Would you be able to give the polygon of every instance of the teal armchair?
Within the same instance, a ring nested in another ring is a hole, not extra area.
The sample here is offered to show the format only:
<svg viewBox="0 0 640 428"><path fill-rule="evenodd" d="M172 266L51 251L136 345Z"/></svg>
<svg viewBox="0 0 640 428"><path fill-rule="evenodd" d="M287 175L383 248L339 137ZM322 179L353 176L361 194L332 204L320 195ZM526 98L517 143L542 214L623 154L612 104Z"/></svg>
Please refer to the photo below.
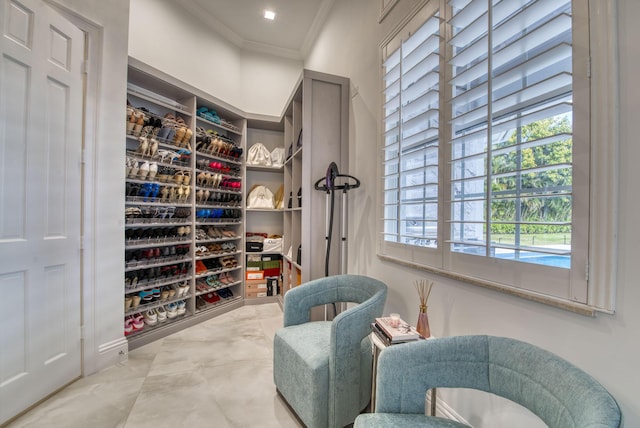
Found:
<svg viewBox="0 0 640 428"><path fill-rule="evenodd" d="M284 327L277 331L274 338L274 382L279 393L308 428L343 427L352 423L356 417L369 403L371 394L372 352L369 337L371 323L382 314L388 290L385 284L375 279L357 275L338 275L311 281L290 290L284 296ZM359 304L340 313L331 321L310 321L310 311L313 307L337 302L350 302Z"/></svg>
<svg viewBox="0 0 640 428"><path fill-rule="evenodd" d="M353 428L404 427L467 427L462 424L442 418L425 416L425 392L433 387L468 388L489 392L513 401L527 408L539 417L551 428L618 428L623 426L621 411L616 401L601 384L589 375L560 357L538 347L514 339L486 336L460 336L416 342L390 347L381 352L378 362L376 400L376 413L359 415Z"/></svg>

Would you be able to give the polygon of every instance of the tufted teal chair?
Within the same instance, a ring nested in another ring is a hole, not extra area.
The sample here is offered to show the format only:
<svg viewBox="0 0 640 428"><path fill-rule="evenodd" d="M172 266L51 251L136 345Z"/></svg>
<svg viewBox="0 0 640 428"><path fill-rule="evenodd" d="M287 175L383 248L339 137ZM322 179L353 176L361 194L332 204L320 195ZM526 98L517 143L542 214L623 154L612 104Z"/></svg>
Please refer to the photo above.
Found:
<svg viewBox="0 0 640 428"><path fill-rule="evenodd" d="M425 396L428 389L435 387L460 388L470 388L489 392L513 401L527 408L539 417L551 428L618 428L622 426L622 413L615 399L592 377L558 356L533 345L509 338L485 336L458 336L410 343L386 348L380 355L378 362L376 398L376 413L359 415L353 428L401 427L467 427L462 424L442 418L425 416Z"/></svg>
<svg viewBox="0 0 640 428"><path fill-rule="evenodd" d="M370 400L371 389L372 353L369 337L371 322L382 315L387 293L387 286L378 280L358 275L338 275L311 281L290 290L284 296L284 327L277 331L274 338L274 379L277 390L308 428L343 427L352 423L361 410L365 408ZM310 308L335 302L352 302L358 304L337 315L332 321L310 321Z"/></svg>

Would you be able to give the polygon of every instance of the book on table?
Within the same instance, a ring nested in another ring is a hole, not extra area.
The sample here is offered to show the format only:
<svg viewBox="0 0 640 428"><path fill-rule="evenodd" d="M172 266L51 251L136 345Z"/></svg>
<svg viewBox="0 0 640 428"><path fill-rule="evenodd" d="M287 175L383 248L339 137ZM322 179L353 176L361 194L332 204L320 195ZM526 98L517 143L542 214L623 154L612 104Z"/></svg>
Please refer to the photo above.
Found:
<svg viewBox="0 0 640 428"><path fill-rule="evenodd" d="M389 317L381 317L375 319L375 323L372 324L372 329L385 343L390 344L400 343L418 340L423 337L418 333L416 329L401 319L400 320ZM398 322L397 326L394 325L395 322Z"/></svg>

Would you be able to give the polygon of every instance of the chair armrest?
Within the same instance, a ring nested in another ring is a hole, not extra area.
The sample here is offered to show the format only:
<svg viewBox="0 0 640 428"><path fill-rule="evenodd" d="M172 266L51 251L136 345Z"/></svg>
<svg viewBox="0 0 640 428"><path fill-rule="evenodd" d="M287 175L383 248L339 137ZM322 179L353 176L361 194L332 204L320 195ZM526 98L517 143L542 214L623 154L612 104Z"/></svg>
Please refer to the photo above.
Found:
<svg viewBox="0 0 640 428"><path fill-rule="evenodd" d="M284 327L305 323L310 321L310 311L312 307L340 301L337 300L338 294L337 290L338 284L337 278L333 277L328 277L310 281L292 289L286 292L284 299Z"/></svg>
<svg viewBox="0 0 640 428"><path fill-rule="evenodd" d="M378 362L376 398L376 413L409 413L424 414L426 392L433 387L464 387L486 391L490 391L489 381L488 346L487 336L457 337L454 342L448 338L425 340L387 347L381 352Z"/></svg>

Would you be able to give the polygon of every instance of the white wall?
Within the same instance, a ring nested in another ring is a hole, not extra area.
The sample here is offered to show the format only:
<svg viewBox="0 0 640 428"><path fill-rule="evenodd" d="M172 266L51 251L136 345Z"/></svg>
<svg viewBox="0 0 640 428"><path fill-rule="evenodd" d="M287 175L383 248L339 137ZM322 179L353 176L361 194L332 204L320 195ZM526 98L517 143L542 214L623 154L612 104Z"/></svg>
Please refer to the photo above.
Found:
<svg viewBox="0 0 640 428"><path fill-rule="evenodd" d="M279 117L290 93L302 70L302 61L290 60L242 50L209 27L204 20L196 19L184 10L179 2L171 0L131 0L131 17L129 27L129 55L192 86L201 90L245 112Z"/></svg>
<svg viewBox="0 0 640 428"><path fill-rule="evenodd" d="M640 59L634 46L640 38L640 3L635 0L619 0L620 76L620 202L617 208L621 233L618 243L618 310L615 316L600 315L589 318L454 281L436 277L437 284L430 299L430 319L432 330L438 336L479 333L511 336L537 344L561 355L590 373L606 386L621 403L628 428L640 426L640 400L637 393L640 377L636 362L640 349L637 332L640 328L640 287L636 286L640 273L637 257L640 246L640 201L637 197L637 183L631 179L636 160L640 159L640 145L635 143L636 130L634 124L640 110L640 90L634 80L640 73ZM378 43L417 0L401 0L382 24L377 24L378 2L367 0L343 0L336 3L326 25L305 64L306 68L348 76L352 79L350 135L350 173L360 178L364 184L350 195L350 270L379 278L391 285L386 312L399 312L410 321L417 317L417 304L413 281L424 276L419 272L379 261L375 254L376 170L376 149L380 88L378 81ZM96 228L90 242L95 270L90 295L83 296L92 309L86 322L91 329L91 348L95 353L122 337L122 281L124 174L118 176L114 171L124 171L124 127L112 126L124 118L126 79L128 13L128 0L58 0L63 5L103 27L103 36L98 107L95 116L97 131L91 162L95 180L90 183L94 203L89 208L94 215ZM282 61L283 69L278 69L278 62L257 57L244 57L214 34L186 24L191 19L180 12L164 13L161 5L167 6L169 0L132 0L130 55L248 112L278 116L290 92L280 93L300 72L290 61ZM488 405L447 397L448 403L479 428L505 409L499 400L491 400ZM249 64L264 64L278 83L267 87L257 69L253 79ZM244 93L236 86L239 81L255 82L247 85ZM507 426L514 426L514 419L504 420ZM254 103L254 97L260 97L261 103ZM531 426L520 422L519 427Z"/></svg>
<svg viewBox="0 0 640 428"><path fill-rule="evenodd" d="M616 397L622 407L627 427L640 427L640 396L637 392L640 376L637 361L640 354L640 343L637 339L640 328L640 289L637 285L640 277L640 264L637 260L640 246L640 201L637 196L637 180L630 179L640 157L640 145L636 143L637 130L634 124L640 111L640 90L634 79L640 74L640 57L637 53L637 42L640 38L640 3L635 0L619 0L620 88L620 201L618 206L620 233L619 244L617 314L590 318L441 277L431 276L436 282L429 306L431 330L436 335L489 334L513 337L530 342L557 353L593 375ZM363 186L350 194L350 220L349 271L371 275L386 282L390 287L386 312L398 312L411 321L417 320L418 302L412 281L428 276L421 272L380 261L375 255L376 225L376 195L379 179L376 174L378 126L380 107L379 61L378 56L379 43L417 1L401 0L382 24L378 24L379 2L368 0L344 0L336 3L326 24L305 63L305 68L347 76L352 79L350 138L350 173L362 179ZM491 426L538 427L525 412L507 406L500 400L477 396L470 402L464 394L444 393L445 401L476 427Z"/></svg>
<svg viewBox="0 0 640 428"><path fill-rule="evenodd" d="M243 52L241 56L240 81L240 95L241 102L240 107L244 112L272 116L280 117L287 102L302 72L302 61L287 59L251 52Z"/></svg>
<svg viewBox="0 0 640 428"><path fill-rule="evenodd" d="M122 208L124 204L124 166L126 86L129 7L129 0L114 0L107 2L100 0L56 0L57 4L88 21L99 30L96 35L97 51L90 53L90 74L97 79L96 94L89 101L90 108L88 122L95 127L95 133L87 142L87 158L84 198L85 211L84 219L85 247L83 297L83 320L85 332L84 361L84 373L88 374L105 367L112 365L124 357L119 351L126 352L127 345L123 335L123 286L124 220Z"/></svg>

